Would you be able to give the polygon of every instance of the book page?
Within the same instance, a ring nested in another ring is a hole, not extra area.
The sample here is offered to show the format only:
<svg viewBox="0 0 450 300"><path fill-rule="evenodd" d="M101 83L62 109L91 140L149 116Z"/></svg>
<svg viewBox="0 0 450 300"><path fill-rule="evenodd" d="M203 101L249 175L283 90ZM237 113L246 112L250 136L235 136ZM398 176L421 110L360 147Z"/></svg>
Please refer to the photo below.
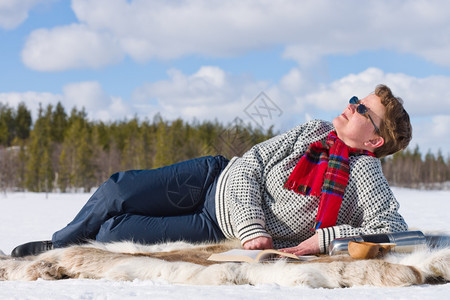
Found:
<svg viewBox="0 0 450 300"><path fill-rule="evenodd" d="M241 256L243 255L251 258L255 260L256 260L258 256L263 250L255 250L237 249L232 249L230 250L219 254L222 254L220 255L235 256Z"/></svg>
<svg viewBox="0 0 450 300"><path fill-rule="evenodd" d="M262 250L253 250L237 249L233 249L225 252L212 254L208 259L209 260L217 261L244 262L256 262L256 257L257 259L258 254L260 254Z"/></svg>

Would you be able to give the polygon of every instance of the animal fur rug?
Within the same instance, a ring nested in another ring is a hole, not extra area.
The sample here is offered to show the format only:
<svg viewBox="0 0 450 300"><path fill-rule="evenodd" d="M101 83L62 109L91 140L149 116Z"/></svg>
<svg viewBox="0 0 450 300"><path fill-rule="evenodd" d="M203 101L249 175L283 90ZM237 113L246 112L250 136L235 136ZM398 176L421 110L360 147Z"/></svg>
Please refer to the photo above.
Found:
<svg viewBox="0 0 450 300"><path fill-rule="evenodd" d="M278 284L284 286L294 286L298 285L316 288L334 288L366 285L379 286L405 286L429 283L444 283L450 281L450 248L419 250L409 254L391 253L382 259L356 260L346 255L320 257L313 261L297 263L282 261L266 263L218 263L206 260L210 254L222 252L239 246L235 241L229 241L224 243L195 245L183 242L178 242L154 245L142 245L130 242L110 243L93 243L52 250L42 254L19 259L4 255L0 255L0 280L35 280L39 279L52 280L71 278L80 278L122 280L161 280L177 284L215 285L266 284Z"/></svg>

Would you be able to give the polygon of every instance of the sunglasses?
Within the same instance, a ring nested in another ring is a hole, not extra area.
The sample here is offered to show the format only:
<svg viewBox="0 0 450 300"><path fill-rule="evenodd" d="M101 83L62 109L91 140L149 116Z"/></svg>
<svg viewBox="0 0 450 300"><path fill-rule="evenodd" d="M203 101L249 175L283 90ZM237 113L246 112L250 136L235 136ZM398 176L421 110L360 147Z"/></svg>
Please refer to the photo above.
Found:
<svg viewBox="0 0 450 300"><path fill-rule="evenodd" d="M361 104L359 99L355 96L353 96L349 101L350 105L351 104L357 105L356 110L359 114L363 115L367 118L368 117L372 123L375 129L375 132L378 134L381 132L374 122L372 118L368 113L368 108L363 104Z"/></svg>

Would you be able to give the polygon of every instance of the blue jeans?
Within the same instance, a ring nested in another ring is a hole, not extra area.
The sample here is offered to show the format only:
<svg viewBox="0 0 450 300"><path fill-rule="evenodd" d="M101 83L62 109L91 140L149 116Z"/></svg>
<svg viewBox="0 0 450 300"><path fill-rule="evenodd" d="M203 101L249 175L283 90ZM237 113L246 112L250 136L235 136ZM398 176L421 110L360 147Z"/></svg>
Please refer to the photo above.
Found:
<svg viewBox="0 0 450 300"><path fill-rule="evenodd" d="M74 244L84 243L89 240L108 242L128 240L147 244L168 241L183 240L191 242L218 241L225 238L218 225L215 212L215 190L218 177L229 161L221 156L207 156L178 163L157 169L147 170L131 170L114 174L94 193L71 223L53 234L52 241L56 248Z"/></svg>

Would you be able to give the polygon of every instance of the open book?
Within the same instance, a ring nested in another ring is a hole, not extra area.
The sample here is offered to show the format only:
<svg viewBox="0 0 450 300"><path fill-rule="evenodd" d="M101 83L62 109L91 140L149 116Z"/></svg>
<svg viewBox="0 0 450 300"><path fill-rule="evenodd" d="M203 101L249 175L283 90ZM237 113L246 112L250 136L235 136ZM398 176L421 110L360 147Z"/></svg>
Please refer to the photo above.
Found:
<svg viewBox="0 0 450 300"><path fill-rule="evenodd" d="M276 260L281 258L285 258L290 259L301 261L306 261L311 260L317 258L316 256L299 256L289 253L282 252L274 249L256 250L234 249L225 252L212 254L208 259L212 261L233 262L249 262L251 263L265 261Z"/></svg>

